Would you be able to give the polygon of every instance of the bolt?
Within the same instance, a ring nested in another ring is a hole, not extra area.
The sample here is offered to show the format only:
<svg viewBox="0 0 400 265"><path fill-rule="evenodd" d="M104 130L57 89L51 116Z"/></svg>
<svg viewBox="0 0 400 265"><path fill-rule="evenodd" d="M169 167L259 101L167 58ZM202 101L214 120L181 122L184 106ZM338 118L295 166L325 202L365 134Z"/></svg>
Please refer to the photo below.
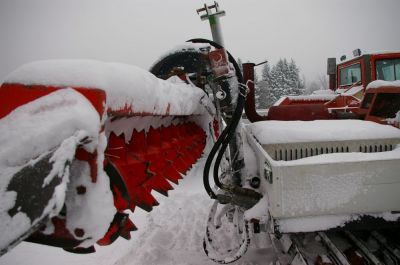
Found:
<svg viewBox="0 0 400 265"><path fill-rule="evenodd" d="M86 193L86 187L84 186L79 186L77 187L76 188L77 194L82 195Z"/></svg>
<svg viewBox="0 0 400 265"><path fill-rule="evenodd" d="M75 235L78 237L83 237L85 233L83 229L79 228L76 228L74 231Z"/></svg>
<svg viewBox="0 0 400 265"><path fill-rule="evenodd" d="M253 177L250 181L250 186L253 188L259 188L260 184L260 178L257 177Z"/></svg>

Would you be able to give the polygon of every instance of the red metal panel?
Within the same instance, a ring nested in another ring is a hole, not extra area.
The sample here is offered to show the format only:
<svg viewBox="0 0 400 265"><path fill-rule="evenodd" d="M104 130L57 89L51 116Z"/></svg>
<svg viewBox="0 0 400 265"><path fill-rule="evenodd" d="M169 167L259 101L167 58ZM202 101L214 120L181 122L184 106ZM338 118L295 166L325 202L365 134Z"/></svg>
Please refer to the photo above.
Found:
<svg viewBox="0 0 400 265"><path fill-rule="evenodd" d="M12 111L18 107L28 103L41 97L49 94L59 89L63 89L66 87L61 87L38 85L28 85L17 84L3 83L0 88L0 119L6 116ZM84 95L92 104L101 117L103 116L104 110L106 95L104 91L99 89L94 88L72 87L77 91Z"/></svg>
<svg viewBox="0 0 400 265"><path fill-rule="evenodd" d="M247 86L249 90L246 98L245 111L247 117L250 122L253 122L265 120L269 119L265 116L260 116L257 112L255 106L255 97L254 76L254 68L255 64L253 63L246 63L244 64L243 65L243 75L244 81Z"/></svg>
<svg viewBox="0 0 400 265"><path fill-rule="evenodd" d="M274 106L269 109L268 116L268 120L278 120L289 121L296 120L307 121L325 119L332 119L333 117L329 113L326 107L322 104L315 104L311 105L290 105Z"/></svg>
<svg viewBox="0 0 400 265"><path fill-rule="evenodd" d="M229 74L230 70L229 66L228 57L226 52L225 49L216 49L216 50L209 52L208 56L210 61L211 67L214 73L217 78Z"/></svg>

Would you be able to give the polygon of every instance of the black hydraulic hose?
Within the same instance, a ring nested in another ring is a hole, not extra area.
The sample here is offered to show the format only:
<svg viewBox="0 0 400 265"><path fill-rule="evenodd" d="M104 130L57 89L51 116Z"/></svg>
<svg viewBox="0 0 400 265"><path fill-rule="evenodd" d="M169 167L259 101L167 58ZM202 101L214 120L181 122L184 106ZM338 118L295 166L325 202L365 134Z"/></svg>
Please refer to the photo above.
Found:
<svg viewBox="0 0 400 265"><path fill-rule="evenodd" d="M241 91L244 89L241 85L243 82L243 77L240 69L237 63L231 54L227 51L229 61L233 64L236 74L240 88L236 107L230 123L223 131L215 144L210 152L205 164L203 174L203 180L204 186L207 192L211 198L216 198L216 195L210 186L209 181L209 173L211 166L213 160L221 145L222 147L218 154L216 162L214 166L214 180L216 185L220 188L224 188L218 177L218 170L221 160L226 149L235 132L241 116L244 107L245 91ZM192 39L187 42L196 43L207 43L213 46L218 49L222 49L223 47L217 43L206 39L197 38L199 39Z"/></svg>
<svg viewBox="0 0 400 265"><path fill-rule="evenodd" d="M212 199L216 199L216 195L212 189L209 183L209 172L213 159L217 152L224 139L228 133L227 127L221 134L217 141L212 148L207 159L204 167L203 176L203 183L206 190L209 195Z"/></svg>
<svg viewBox="0 0 400 265"><path fill-rule="evenodd" d="M206 190L209 195L212 199L216 199L216 195L215 193L212 189L209 182L209 173L212 163L213 160L219 148L228 134L229 128L231 125L229 124L222 132L220 136L212 148L209 154L205 163L203 174L203 183ZM207 43L217 48L222 48L222 46L216 43L209 40L203 39L192 39L187 42L200 43Z"/></svg>
<svg viewBox="0 0 400 265"><path fill-rule="evenodd" d="M235 110L230 123L225 129L229 134L225 137L221 137L223 142L214 165L214 169L213 173L214 181L217 186L223 190L224 186L219 179L219 166L221 162L223 156L227 148L229 143L233 137L242 114L245 102L245 97L246 89L241 85L244 81L240 68L233 56L227 51L229 61L233 64L238 81L239 85L239 93ZM208 40L202 39L195 39L189 41L202 43L206 42L218 49L222 49L223 47L217 43ZM210 165L215 155L210 153L209 157L211 157ZM221 146L219 144L217 147Z"/></svg>
<svg viewBox="0 0 400 265"><path fill-rule="evenodd" d="M223 156L227 148L229 143L234 135L236 131L237 126L239 122L243 111L245 100L245 89L241 86L239 92L239 97L237 102L237 106L234 113L232 117L232 122L231 120L232 127L229 131L228 135L223 142L223 143L217 157L215 161L213 175L214 173L214 179L216 184L219 188L226 189L226 188L223 183L221 183L218 177L219 173L219 166L221 162Z"/></svg>

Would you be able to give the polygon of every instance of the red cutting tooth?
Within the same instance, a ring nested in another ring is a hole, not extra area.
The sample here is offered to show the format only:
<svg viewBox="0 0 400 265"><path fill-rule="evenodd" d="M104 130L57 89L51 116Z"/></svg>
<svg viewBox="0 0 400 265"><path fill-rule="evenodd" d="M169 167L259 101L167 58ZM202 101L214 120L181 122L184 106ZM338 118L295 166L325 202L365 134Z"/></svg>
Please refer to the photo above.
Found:
<svg viewBox="0 0 400 265"><path fill-rule="evenodd" d="M138 186L144 182L147 176L146 173L147 168L147 164L144 162L139 162L133 163L133 162L129 164L126 164L120 167L120 170L124 177L125 182L127 186L128 191L132 186L133 188Z"/></svg>
<svg viewBox="0 0 400 265"><path fill-rule="evenodd" d="M183 160L183 155L184 154L180 153L177 158L173 161L173 165L176 169L179 172L183 174L185 173L190 165L188 165L188 163Z"/></svg>
<svg viewBox="0 0 400 265"><path fill-rule="evenodd" d="M120 232L120 236L128 240L131 239L131 232L137 230L137 228L129 218L128 218L123 228L122 228Z"/></svg>
<svg viewBox="0 0 400 265"><path fill-rule="evenodd" d="M165 178L173 182L173 183L178 184L178 180L182 179L182 177L178 171L171 165L173 164L169 165L163 170L163 174Z"/></svg>
<svg viewBox="0 0 400 265"><path fill-rule="evenodd" d="M146 145L146 136L144 131L142 131L138 132L134 130L132 133L130 141L127 147L128 151L138 155L146 153L147 146Z"/></svg>
<svg viewBox="0 0 400 265"><path fill-rule="evenodd" d="M129 207L129 202L124 199L117 187L115 187L113 188L114 198L114 204L117 210L119 211L123 211Z"/></svg>
<svg viewBox="0 0 400 265"><path fill-rule="evenodd" d="M168 191L173 189L172 185L160 174L157 174L145 183L146 187L153 189L162 194L166 196L168 196Z"/></svg>
<svg viewBox="0 0 400 265"><path fill-rule="evenodd" d="M152 210L153 206L155 206L159 205L159 204L155 198L151 195L150 191L143 188L139 189L138 187L133 195L135 197L132 197L133 204L149 212Z"/></svg>
<svg viewBox="0 0 400 265"><path fill-rule="evenodd" d="M126 156L125 143L123 135L121 136L117 136L113 133L111 133L109 138L108 139L108 146L106 151L105 152L105 156L111 159L125 160Z"/></svg>

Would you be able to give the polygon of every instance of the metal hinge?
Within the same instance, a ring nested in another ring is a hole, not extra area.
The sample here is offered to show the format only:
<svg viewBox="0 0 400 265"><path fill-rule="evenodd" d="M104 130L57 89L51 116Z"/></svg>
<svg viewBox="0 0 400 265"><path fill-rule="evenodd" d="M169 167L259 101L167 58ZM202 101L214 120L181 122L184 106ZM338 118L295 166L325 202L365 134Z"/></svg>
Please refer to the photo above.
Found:
<svg viewBox="0 0 400 265"><path fill-rule="evenodd" d="M265 161L264 166L264 177L271 185L273 182L273 176L271 167L267 161Z"/></svg>

